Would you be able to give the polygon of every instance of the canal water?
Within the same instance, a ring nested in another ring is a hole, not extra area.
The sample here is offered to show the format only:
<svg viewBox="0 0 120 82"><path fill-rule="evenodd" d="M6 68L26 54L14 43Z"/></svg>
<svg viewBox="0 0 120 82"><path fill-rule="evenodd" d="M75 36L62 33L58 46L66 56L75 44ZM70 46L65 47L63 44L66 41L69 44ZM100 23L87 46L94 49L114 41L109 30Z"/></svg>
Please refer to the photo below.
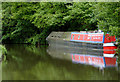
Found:
<svg viewBox="0 0 120 82"><path fill-rule="evenodd" d="M10 44L9 45L5 45L8 51L7 58L7 60L6 61L2 63L2 79L5 80L118 80L118 76L119 72L118 73L117 59L115 58L104 57L102 51L83 50L68 48L60 48L47 46L43 45L38 47L32 45L14 44L16 45ZM112 62L109 62L110 61Z"/></svg>

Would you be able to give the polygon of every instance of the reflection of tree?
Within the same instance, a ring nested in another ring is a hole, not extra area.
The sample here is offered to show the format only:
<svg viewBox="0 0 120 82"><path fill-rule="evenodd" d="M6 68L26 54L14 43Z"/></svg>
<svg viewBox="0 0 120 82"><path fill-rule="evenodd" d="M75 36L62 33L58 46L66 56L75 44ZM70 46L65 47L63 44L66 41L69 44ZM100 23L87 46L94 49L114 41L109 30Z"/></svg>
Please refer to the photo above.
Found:
<svg viewBox="0 0 120 82"><path fill-rule="evenodd" d="M20 45L6 45L6 46L8 50L7 61L8 65L7 63L8 68L10 66L10 68L11 69L16 70L25 70L29 69L37 64L39 60L40 61L43 57L44 59L46 55L44 55L45 53L45 49L43 48L36 48L35 46L33 47L34 46ZM12 65L11 67L10 64L11 65ZM16 68L17 66L17 69Z"/></svg>

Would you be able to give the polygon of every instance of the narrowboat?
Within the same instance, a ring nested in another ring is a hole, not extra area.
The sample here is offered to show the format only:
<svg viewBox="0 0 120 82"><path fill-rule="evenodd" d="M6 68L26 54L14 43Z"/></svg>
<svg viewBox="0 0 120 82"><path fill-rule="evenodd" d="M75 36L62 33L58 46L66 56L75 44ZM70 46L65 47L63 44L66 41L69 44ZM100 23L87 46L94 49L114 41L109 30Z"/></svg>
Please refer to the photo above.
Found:
<svg viewBox="0 0 120 82"><path fill-rule="evenodd" d="M111 47L111 49L115 49L118 47L114 44L116 41L116 40L115 36L111 36L107 33L108 34L104 34L104 32L100 32L88 31L89 32L83 31L79 31L81 32L51 32L50 34L46 39L48 42L50 46L57 46L61 47L59 46L71 47L85 49L83 48L92 49L90 48L98 50L99 49L105 50L109 50Z"/></svg>

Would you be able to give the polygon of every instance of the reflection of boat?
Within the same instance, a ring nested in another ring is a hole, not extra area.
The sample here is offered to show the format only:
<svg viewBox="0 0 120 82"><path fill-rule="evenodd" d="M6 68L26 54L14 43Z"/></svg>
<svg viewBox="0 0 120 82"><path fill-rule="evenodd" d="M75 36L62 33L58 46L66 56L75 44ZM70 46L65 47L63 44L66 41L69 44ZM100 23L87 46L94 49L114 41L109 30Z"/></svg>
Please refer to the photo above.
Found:
<svg viewBox="0 0 120 82"><path fill-rule="evenodd" d="M117 66L116 60L115 56L114 58L110 57L98 56L85 55L77 54L71 54L72 57L72 61L78 63L85 64L92 65L96 67L102 67L100 68L109 67L113 66L113 67Z"/></svg>
<svg viewBox="0 0 120 82"><path fill-rule="evenodd" d="M47 51L49 54L50 55L55 58L62 59L70 61L73 60L71 61L75 63L86 64L91 65L97 67L103 68L108 67L116 67L117 65L117 58L115 57L105 57L104 55L104 51L98 51L91 49L78 49L77 47L77 50L72 48L66 47L49 46L47 50Z"/></svg>
<svg viewBox="0 0 120 82"><path fill-rule="evenodd" d="M114 57L116 53L115 49L117 49L117 47L112 44L111 43L106 43L103 48L104 54L103 55L107 57ZM108 46L105 45L107 44Z"/></svg>
<svg viewBox="0 0 120 82"><path fill-rule="evenodd" d="M107 48L103 49L105 48L98 50L99 49L86 48L82 48L72 47L66 46L56 45L58 44L55 45L54 43L54 46L50 45L52 46L48 46L51 47L52 50L57 50L58 53L60 50L60 54L62 52L71 53L84 54L88 54L100 56L110 57L114 57L116 55L116 51L113 49L117 49L115 48L110 48L112 47L105 49ZM58 50L59 50L59 51L58 52Z"/></svg>
<svg viewBox="0 0 120 82"><path fill-rule="evenodd" d="M56 46L54 45L63 46L75 47L80 48L90 48L99 49L103 49L104 46L106 48L104 49L111 47L117 48L116 47L114 44L114 43L116 40L115 36L111 36L108 34L104 35L104 34L103 32L97 33L93 33L87 32L89 33L83 32L52 32L46 39L50 45Z"/></svg>

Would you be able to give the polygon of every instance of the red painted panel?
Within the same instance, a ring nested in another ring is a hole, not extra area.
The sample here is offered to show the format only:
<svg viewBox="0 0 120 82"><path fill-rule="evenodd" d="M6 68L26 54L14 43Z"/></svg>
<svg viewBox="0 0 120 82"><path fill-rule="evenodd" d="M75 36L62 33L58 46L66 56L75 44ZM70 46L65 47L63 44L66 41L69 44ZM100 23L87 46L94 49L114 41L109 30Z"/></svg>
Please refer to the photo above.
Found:
<svg viewBox="0 0 120 82"><path fill-rule="evenodd" d="M93 42L97 41L98 42L102 42L103 40L103 34L97 34L99 33L93 34L77 34L76 33L72 34L71 35L71 40L76 40L80 41L78 40L88 41L95 41ZM111 36L108 34L105 35L104 43L109 43L117 41L116 40L115 36ZM73 34L74 36L74 37L73 39ZM84 36L84 40L83 39Z"/></svg>
<svg viewBox="0 0 120 82"><path fill-rule="evenodd" d="M84 34L72 34L71 36L71 40L83 40ZM74 39L73 37L74 35Z"/></svg>
<svg viewBox="0 0 120 82"><path fill-rule="evenodd" d="M104 49L102 50L112 50L117 49L117 46L107 46L102 48Z"/></svg>
<svg viewBox="0 0 120 82"><path fill-rule="evenodd" d="M115 54L117 52L113 49L117 49L117 46L105 46L107 47L103 47L103 50L105 54Z"/></svg>
<svg viewBox="0 0 120 82"><path fill-rule="evenodd" d="M78 34L74 34L75 36L74 35L74 40L77 40L78 36Z"/></svg>
<svg viewBox="0 0 120 82"><path fill-rule="evenodd" d="M116 52L117 51L113 50L109 51L111 50L107 51L108 50L104 51L104 54L115 54Z"/></svg>
<svg viewBox="0 0 120 82"><path fill-rule="evenodd" d="M71 40L75 39L72 37L76 35L75 34L71 34Z"/></svg>
<svg viewBox="0 0 120 82"><path fill-rule="evenodd" d="M108 34L106 34L105 37L104 43L109 43L117 41L116 40L115 36L111 36Z"/></svg>
<svg viewBox="0 0 120 82"><path fill-rule="evenodd" d="M84 34L79 34L78 38L76 39L79 40L83 40Z"/></svg>
<svg viewBox="0 0 120 82"><path fill-rule="evenodd" d="M71 40L76 40L80 41L78 40L86 41L97 41L102 42L103 40L103 34L71 34ZM74 39L73 37L74 35ZM84 37L84 40L83 39Z"/></svg>
<svg viewBox="0 0 120 82"><path fill-rule="evenodd" d="M106 66L115 66L116 64L116 58L105 57Z"/></svg>
<svg viewBox="0 0 120 82"><path fill-rule="evenodd" d="M98 41L102 42L103 40L103 34L92 34L91 41Z"/></svg>
<svg viewBox="0 0 120 82"><path fill-rule="evenodd" d="M90 41L91 39L91 34L84 34L84 41Z"/></svg>

